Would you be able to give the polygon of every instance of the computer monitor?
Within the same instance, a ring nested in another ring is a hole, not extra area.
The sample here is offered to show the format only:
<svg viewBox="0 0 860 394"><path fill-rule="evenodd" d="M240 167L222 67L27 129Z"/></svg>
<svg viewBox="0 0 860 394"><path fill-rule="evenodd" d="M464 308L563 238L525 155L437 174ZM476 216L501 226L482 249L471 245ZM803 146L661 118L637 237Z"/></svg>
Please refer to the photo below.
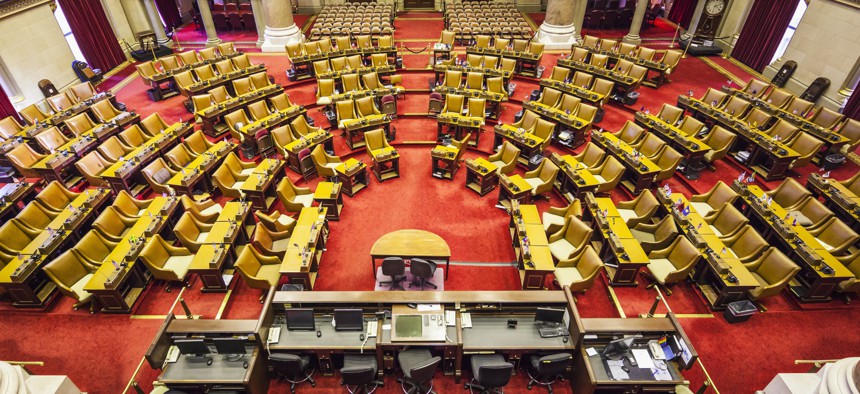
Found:
<svg viewBox="0 0 860 394"><path fill-rule="evenodd" d="M207 355L211 353L209 347L205 343L204 339L174 339L174 344L179 350L181 354L190 356L201 357Z"/></svg>
<svg viewBox="0 0 860 394"><path fill-rule="evenodd" d="M611 341L603 350L603 356L608 359L613 360L619 360L625 355L632 345L634 341L637 337L635 336L624 337L624 338Z"/></svg>
<svg viewBox="0 0 860 394"><path fill-rule="evenodd" d="M238 356L246 354L246 340L242 338L237 338L231 337L229 338L217 338L213 339L216 350L218 354L230 356Z"/></svg>
<svg viewBox="0 0 860 394"><path fill-rule="evenodd" d="M336 331L361 331L364 329L363 322L363 314L361 309L335 309L334 312L335 327Z"/></svg>
<svg viewBox="0 0 860 394"><path fill-rule="evenodd" d="M535 316L535 321L545 323L563 323L565 313L565 309L543 308L537 308Z"/></svg>
<svg viewBox="0 0 860 394"><path fill-rule="evenodd" d="M395 337L400 338L423 338L423 319L422 315L397 315L394 326Z"/></svg>
<svg viewBox="0 0 860 394"><path fill-rule="evenodd" d="M293 331L301 330L304 331L315 331L315 327L314 310L310 308L292 308L290 309L286 309L286 323L288 330Z"/></svg>

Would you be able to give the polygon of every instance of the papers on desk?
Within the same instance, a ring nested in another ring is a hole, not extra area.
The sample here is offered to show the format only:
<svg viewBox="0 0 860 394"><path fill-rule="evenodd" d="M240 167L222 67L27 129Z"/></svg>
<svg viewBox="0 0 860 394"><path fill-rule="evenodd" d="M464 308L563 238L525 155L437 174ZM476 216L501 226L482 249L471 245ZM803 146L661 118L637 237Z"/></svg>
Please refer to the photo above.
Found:
<svg viewBox="0 0 860 394"><path fill-rule="evenodd" d="M612 379L617 380L628 380L629 378L628 374L622 369L623 365L623 360L607 360L607 364L609 368L609 372Z"/></svg>
<svg viewBox="0 0 860 394"><path fill-rule="evenodd" d="M442 309L441 304L418 304L416 309L418 312L435 311L441 311Z"/></svg>
<svg viewBox="0 0 860 394"><path fill-rule="evenodd" d="M598 355L598 354L597 350L593 347L585 349L588 356L594 356Z"/></svg>
<svg viewBox="0 0 860 394"><path fill-rule="evenodd" d="M637 363L638 368L645 368L652 369L656 368L656 367L651 357L650 353L648 349L630 349Z"/></svg>
<svg viewBox="0 0 860 394"><path fill-rule="evenodd" d="M656 368L652 368L651 370L655 380L660 381L668 381L673 379L671 374L669 371L665 361L659 360L655 360Z"/></svg>

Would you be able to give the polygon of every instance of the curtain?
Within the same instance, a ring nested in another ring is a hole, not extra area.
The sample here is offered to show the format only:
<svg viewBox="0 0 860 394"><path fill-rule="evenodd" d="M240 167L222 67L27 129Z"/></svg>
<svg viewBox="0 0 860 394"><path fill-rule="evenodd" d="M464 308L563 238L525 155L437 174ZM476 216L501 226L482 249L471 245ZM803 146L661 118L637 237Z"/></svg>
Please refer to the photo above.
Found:
<svg viewBox="0 0 860 394"><path fill-rule="evenodd" d="M9 116L11 116L15 119L20 121L20 117L9 99L7 94L4 89L0 88L0 119L3 119Z"/></svg>
<svg viewBox="0 0 860 394"><path fill-rule="evenodd" d="M760 72L770 63L782 39L800 0L757 0L753 5L749 15L739 36L737 43L732 52L732 56L753 69Z"/></svg>
<svg viewBox="0 0 860 394"><path fill-rule="evenodd" d="M182 23L182 18L179 12L176 0L155 0L158 11L162 18L168 29L172 29L180 27Z"/></svg>
<svg viewBox="0 0 860 394"><path fill-rule="evenodd" d="M860 84L854 88L852 95L849 98L842 112L846 117L857 120L860 120Z"/></svg>
<svg viewBox="0 0 860 394"><path fill-rule="evenodd" d="M682 27L689 29L689 25L696 7L696 0L675 0L669 13L668 18L670 21L674 22Z"/></svg>
<svg viewBox="0 0 860 394"><path fill-rule="evenodd" d="M99 0L58 0L67 21L85 59L92 68L99 68L105 72L126 61L126 57L121 48Z"/></svg>

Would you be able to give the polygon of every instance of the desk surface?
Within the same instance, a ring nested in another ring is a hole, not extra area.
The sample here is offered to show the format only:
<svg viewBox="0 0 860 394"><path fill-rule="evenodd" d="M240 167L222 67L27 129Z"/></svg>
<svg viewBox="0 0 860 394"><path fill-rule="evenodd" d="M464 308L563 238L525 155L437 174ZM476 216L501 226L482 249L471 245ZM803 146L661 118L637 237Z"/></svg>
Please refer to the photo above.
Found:
<svg viewBox="0 0 860 394"><path fill-rule="evenodd" d="M270 344L269 348L273 350L278 349L289 349L293 350L310 349L321 349L330 348L337 349L358 350L362 348L362 342L359 337L365 331L336 331L332 323L333 318L330 316L324 317L319 315L315 319L315 328L323 334L317 338L316 331L289 331L284 323L274 325L281 327L281 331L278 342ZM375 352L376 342L376 338L368 338L364 346L365 351L370 350Z"/></svg>
<svg viewBox="0 0 860 394"><path fill-rule="evenodd" d="M206 365L205 361L192 359L181 354L176 363L168 363L158 380L163 383L187 383L191 381L198 383L242 383L250 379L252 369L255 367L258 350L255 345L246 346L247 353L244 358L236 361L227 361L225 356L216 354L209 355L213 361L212 365ZM250 363L247 369L243 368L243 363L246 359Z"/></svg>
<svg viewBox="0 0 860 394"><path fill-rule="evenodd" d="M428 231L412 229L404 229L395 231L384 235L375 242L371 250L371 256L407 256L439 258L450 258L451 253L448 244L439 236Z"/></svg>
<svg viewBox="0 0 860 394"><path fill-rule="evenodd" d="M463 351L490 350L498 349L502 344L507 349L521 348L528 349L555 350L573 349L575 339L569 339L567 343L563 342L563 337L541 338L537 327L533 321L534 315L500 316L482 316L472 313L472 328L463 328L462 333ZM519 322L516 328L507 328L507 322L509 318L516 318Z"/></svg>
<svg viewBox="0 0 860 394"><path fill-rule="evenodd" d="M351 291L301 292L278 291L274 294L273 303L320 303L343 304L359 304L366 303L375 305L380 303L395 304L414 302L419 303L510 303L561 304L568 303L562 290L552 291L531 292L517 291L417 291L393 292Z"/></svg>

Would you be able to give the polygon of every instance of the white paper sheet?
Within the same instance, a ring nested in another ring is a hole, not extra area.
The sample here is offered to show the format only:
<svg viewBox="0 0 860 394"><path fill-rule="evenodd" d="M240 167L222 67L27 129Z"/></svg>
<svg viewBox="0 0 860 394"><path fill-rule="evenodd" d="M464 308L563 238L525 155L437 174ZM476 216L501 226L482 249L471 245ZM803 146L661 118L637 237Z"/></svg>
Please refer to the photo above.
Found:
<svg viewBox="0 0 860 394"><path fill-rule="evenodd" d="M630 349L638 365L636 366L639 368L645 368L652 369L656 368L651 357L648 349Z"/></svg>
<svg viewBox="0 0 860 394"><path fill-rule="evenodd" d="M593 348L587 348L586 351L588 356L594 356L598 355L598 353L596 349L592 347Z"/></svg>
<svg viewBox="0 0 860 394"><path fill-rule="evenodd" d="M426 311L438 311L442 310L441 305L442 304L418 304L417 307L417 311L421 312Z"/></svg>

